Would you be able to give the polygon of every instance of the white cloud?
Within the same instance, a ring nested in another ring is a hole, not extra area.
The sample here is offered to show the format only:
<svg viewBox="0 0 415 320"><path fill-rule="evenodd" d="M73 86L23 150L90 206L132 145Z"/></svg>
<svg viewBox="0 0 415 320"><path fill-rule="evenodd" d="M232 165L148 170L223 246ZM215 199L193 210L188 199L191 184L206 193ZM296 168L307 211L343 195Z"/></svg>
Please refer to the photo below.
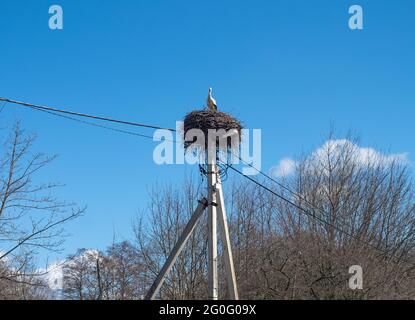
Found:
<svg viewBox="0 0 415 320"><path fill-rule="evenodd" d="M365 165L375 165L386 166L390 165L395 162L403 164L409 164L408 153L390 154L385 154L378 151L372 148L368 147L360 147L356 144L346 139L340 139L336 140L329 140L323 144L320 148L313 152L310 158L311 161L317 161L320 163L324 163L327 159L329 153L333 158L338 157L344 147L353 150L354 157L354 161L358 164Z"/></svg>
<svg viewBox="0 0 415 320"><path fill-rule="evenodd" d="M44 274L43 278L47 281L49 288L53 291L57 292L63 289L63 267L66 265L70 265L77 261L81 261L85 260L87 262L91 262L90 257L98 257L98 250L89 249L84 251L81 255L72 260L60 261L56 261L52 263L45 269L38 269L39 274Z"/></svg>
<svg viewBox="0 0 415 320"><path fill-rule="evenodd" d="M37 269L37 273L42 276L42 277L46 282L47 283L49 288L53 291L58 291L62 289L63 283L63 269L64 261L56 261L46 266L48 267L44 268Z"/></svg>
<svg viewBox="0 0 415 320"><path fill-rule="evenodd" d="M9 260L8 256L3 257L0 261L0 262L5 263L7 263ZM6 251L4 251L0 250L0 257L6 253Z"/></svg>
<svg viewBox="0 0 415 320"><path fill-rule="evenodd" d="M315 150L307 159L307 160L323 167L328 158L327 158L330 153L330 157L335 159L341 152L343 148L349 148L354 151L354 159L355 163L366 166L371 165L387 166L394 163L409 164L408 153L386 154L380 152L371 147L361 147L347 139L339 139L337 140L329 140L320 147ZM271 169L271 174L276 177L285 177L294 174L297 162L290 158L284 158L279 163L279 164Z"/></svg>
<svg viewBox="0 0 415 320"><path fill-rule="evenodd" d="M294 173L295 169L296 163L295 161L289 158L285 158L281 160L280 160L279 164L271 169L271 174L274 176L279 177L283 177L288 176Z"/></svg>
<svg viewBox="0 0 415 320"><path fill-rule="evenodd" d="M62 261L58 261L53 263L48 267L46 271L45 278L51 290L60 290L62 289L63 281L63 263Z"/></svg>

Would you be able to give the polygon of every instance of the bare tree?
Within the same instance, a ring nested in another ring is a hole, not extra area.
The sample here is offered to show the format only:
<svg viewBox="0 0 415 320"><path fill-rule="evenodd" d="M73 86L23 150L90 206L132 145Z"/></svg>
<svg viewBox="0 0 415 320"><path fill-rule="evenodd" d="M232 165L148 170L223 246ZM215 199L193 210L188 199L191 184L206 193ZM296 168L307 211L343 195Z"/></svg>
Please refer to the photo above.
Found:
<svg viewBox="0 0 415 320"><path fill-rule="evenodd" d="M285 200L241 177L226 185L225 194L236 273L240 296L244 299L415 299L415 208L414 185L405 162L370 152L362 153L353 139L334 140L330 137L323 147L299 160L293 174L282 179L281 186L264 178L261 183L283 196ZM155 187L150 193L149 207L141 212L134 226L134 242L114 243L104 254L92 255L69 266L66 273L67 298L80 299L136 299L145 294L163 265L194 210L198 200L205 191L201 186L206 182L188 179L185 188ZM207 228L205 215L201 220L160 290L159 299L207 299L206 262ZM349 269L353 264L363 267L363 290L353 290L348 285ZM226 288L226 281L220 271L220 288ZM220 290L220 298L227 298L227 290Z"/></svg>
<svg viewBox="0 0 415 320"><path fill-rule="evenodd" d="M129 241L123 241L119 243L115 243L107 249L104 267L105 273L104 279L106 279L105 283L104 296L105 299L126 300L140 299L145 294L144 277L144 271L142 259L136 247L134 247Z"/></svg>
<svg viewBox="0 0 415 320"><path fill-rule="evenodd" d="M414 187L405 162L375 154L363 154L353 139L335 140L330 139L316 152L305 156L298 162L293 175L281 181L285 188L265 179L261 183L281 194L295 205L287 202L258 186L249 183L245 180L237 180L224 191L228 196L228 209L238 284L242 299L415 299L415 208ZM191 211L183 210L183 203L191 203L195 198L192 193L185 192L183 197L178 191L170 189L156 190L150 200L149 221L142 222L136 233L141 252L147 265L149 277L153 279L173 246ZM181 299L204 298L206 290L187 291L193 282L188 276L194 265L202 285L205 275L205 248L188 246L162 289L160 298ZM364 272L364 290L351 290L348 285L349 269L352 265L360 265ZM201 227L194 236L201 245L206 238L205 229ZM186 264L196 253L203 264ZM220 279L222 288L226 287L223 275ZM222 298L226 297L226 291L221 290ZM187 265L189 269L181 267Z"/></svg>
<svg viewBox="0 0 415 320"><path fill-rule="evenodd" d="M140 299L145 293L144 271L139 252L132 244L126 241L112 244L105 253L94 250L81 249L74 255L70 256L63 265L63 297L66 299L83 300L129 300Z"/></svg>
<svg viewBox="0 0 415 320"><path fill-rule="evenodd" d="M103 254L95 250L79 249L76 254L69 257L63 266L63 296L65 299L82 300L99 300L102 296L101 283L100 265L103 258Z"/></svg>
<svg viewBox="0 0 415 320"><path fill-rule="evenodd" d="M275 204L272 216L275 226L267 232L268 240L264 250L251 250L251 255L261 254L261 265L254 269L260 276L257 282L262 285L256 289L257 297L274 299L402 299L415 298L415 289L414 277L415 213L413 187L406 164L401 161L381 158L379 155L362 157L362 153L352 140L335 141L331 139L317 152L307 156L297 164L296 173L285 182L295 194L281 188L277 188L278 192L308 211L308 214L279 199L271 199ZM348 287L349 267L353 265L360 265L364 271L364 290L352 290ZM254 224L253 229L262 236L262 224ZM257 220L262 219L263 214L256 209L255 215ZM244 219L240 229L252 223L248 220Z"/></svg>
<svg viewBox="0 0 415 320"><path fill-rule="evenodd" d="M195 209L201 193L200 185L195 185L190 178L183 189L177 190L168 187L163 190L156 188L151 192L149 210L145 211L134 227L138 249L146 266L145 276L148 289L154 279L161 268ZM206 222L202 218L169 274L160 292L160 299L196 299L205 298L207 285L206 278L206 255L207 237Z"/></svg>
<svg viewBox="0 0 415 320"><path fill-rule="evenodd" d="M26 134L17 122L3 146L0 157L0 262L3 268L0 269L0 281L19 284L25 288L30 287L35 288L44 284L41 280L34 280L40 276L33 263L34 256L41 250L59 251L63 242L65 235L63 228L63 224L79 216L84 210L75 208L73 204L62 202L52 196L52 191L60 185L51 183L37 185L34 181L38 172L50 163L55 158L39 153L33 154L31 150L36 136ZM23 293L19 294L15 293L11 298L28 298L28 295Z"/></svg>

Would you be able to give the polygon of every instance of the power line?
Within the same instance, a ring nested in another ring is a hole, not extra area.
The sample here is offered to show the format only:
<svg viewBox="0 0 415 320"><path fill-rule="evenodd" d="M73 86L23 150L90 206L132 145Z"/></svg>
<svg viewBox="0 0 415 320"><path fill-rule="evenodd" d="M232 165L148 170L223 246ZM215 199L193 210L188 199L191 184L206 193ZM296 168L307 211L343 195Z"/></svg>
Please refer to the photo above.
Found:
<svg viewBox="0 0 415 320"><path fill-rule="evenodd" d="M66 114L82 115L81 114L60 110L63 112L53 111L49 111L56 109L47 107L42 108L29 104L23 106L26 106L33 110L42 112L58 117L73 121L95 127L115 132L126 134L133 136L150 139L154 141L154 137L149 135L142 134L135 132L127 130L120 129L108 126L75 118ZM122 121L116 120L111 121L108 118L108 121L126 125L132 125L149 128L158 128L163 129L160 127L147 125L143 125L126 121ZM7 103L12 101L8 99L0 98L0 101L4 101L2 107L3 109ZM97 120L104 120L103 118L94 116L86 115L85 117ZM181 143L174 140L167 139L162 140L173 143ZM164 129L172 132L176 131L173 129Z"/></svg>
<svg viewBox="0 0 415 320"><path fill-rule="evenodd" d="M145 138L152 139L153 141L153 137L148 135L141 134L131 131L115 128L99 124L86 121L67 116L49 111L38 109L38 111L44 112L49 114L69 120L75 121L84 124L112 131L140 137Z"/></svg>
<svg viewBox="0 0 415 320"><path fill-rule="evenodd" d="M303 201L311 207L311 208L321 212L322 214L326 215L327 213L325 210L317 206L308 200L300 194L299 193L294 191L288 187L281 183L276 180L269 175L265 173L251 164L245 161L241 158L239 154L237 154L231 150L230 152L236 157L244 164L255 170L257 172L266 178L273 182L299 199ZM382 179L381 183L387 176L385 175ZM346 227L351 228L349 227L351 226L346 224ZM345 226L344 222L342 222L342 226ZM343 207L342 205L339 209Z"/></svg>
<svg viewBox="0 0 415 320"><path fill-rule="evenodd" d="M109 127L102 125L85 121L68 116L69 115L82 117L126 125L156 129L164 129L172 132L176 132L176 129L165 128L157 126L109 118L80 113L43 106L22 102L0 97L0 101L23 106L57 116L85 124L118 132L141 137L154 139L153 137L125 130ZM224 163L226 165L231 169L272 194L277 197L293 206L305 214L318 221L337 230L343 234L360 242L386 255L412 265L415 265L409 261L400 259L377 247L368 242L361 239L331 223L324 220L288 199L265 186L256 180L244 174L237 169ZM284 189L310 205L314 208L326 214L324 210L316 206L294 191L277 181L267 174L263 172L244 160L238 155L239 160L252 168L265 177L269 179ZM177 141L169 141L173 143Z"/></svg>
<svg viewBox="0 0 415 320"><path fill-rule="evenodd" d="M39 105L28 103L0 97L0 101L7 102L13 104L31 108L41 110L59 113L66 114L74 116L82 117L109 122L127 125L155 129L160 129L167 130L172 132L176 132L176 129L167 128L151 125L144 124L135 122L121 120L105 117L92 115L65 110Z"/></svg>
<svg viewBox="0 0 415 320"><path fill-rule="evenodd" d="M245 161L238 155L234 153L233 153L242 163L254 169L255 170L260 174L266 178L273 182L299 199L303 201L311 207L311 208L316 210L320 212L324 215L327 215L327 212L323 209L317 206L308 200L297 192L294 191L290 188L279 182L273 178L269 175L258 169L256 167L249 163ZM351 228L350 225L343 222L341 222L341 226L344 227ZM386 175L382 178L382 182L386 177ZM382 250L382 253L387 254L387 251L383 252ZM314 213L313 215L312 213L313 217L315 217ZM343 228L342 230L341 228L342 232L344 232ZM377 246L376 249L378 249ZM406 262L409 263L411 262Z"/></svg>
<svg viewBox="0 0 415 320"><path fill-rule="evenodd" d="M310 206L311 208L321 212L322 214L326 215L327 213L325 210L317 206L308 200L304 197L302 195L281 183L276 180L269 175L265 173L251 164L243 160L240 156L236 154L231 151L242 163L250 167L256 171L263 176L290 193ZM350 228L350 227L351 226L347 225L346 226ZM385 176L383 179L387 178ZM341 224L344 226L344 223Z"/></svg>
<svg viewBox="0 0 415 320"><path fill-rule="evenodd" d="M405 259L402 259L392 254L389 254L388 251L383 250L372 244L366 241L359 238L354 235L323 219L311 213L307 210L288 199L265 186L256 180L246 175L242 172L232 166L228 165L228 169L229 168L252 182L258 186L269 192L275 196L288 203L302 212L313 219L318 221L337 230L339 232L347 236L372 248L386 256L388 256L391 258L397 259L397 262L404 262L413 266L415 266L415 263L412 262Z"/></svg>

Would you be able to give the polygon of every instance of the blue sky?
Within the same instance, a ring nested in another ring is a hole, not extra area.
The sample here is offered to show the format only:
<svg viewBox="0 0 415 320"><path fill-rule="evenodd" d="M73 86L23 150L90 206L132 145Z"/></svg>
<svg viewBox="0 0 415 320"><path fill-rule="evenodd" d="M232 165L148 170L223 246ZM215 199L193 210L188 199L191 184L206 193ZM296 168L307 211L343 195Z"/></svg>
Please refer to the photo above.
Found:
<svg viewBox="0 0 415 320"><path fill-rule="evenodd" d="M84 112L170 127L187 112L204 105L208 87L212 86L220 108L242 119L246 127L262 129L262 166L266 171L285 157L295 157L303 151L311 151L320 145L331 127L335 127L340 137L350 129L362 136L362 146L386 150L391 153L408 153L411 160L415 152L414 137L415 18L415 2L411 0L389 1L337 0L295 1L128 1L70 0L42 1L0 1L0 96ZM60 155L58 159L38 178L44 181L58 181L67 185L57 193L61 198L89 206L86 215L67 226L72 235L66 242L65 255L81 247L104 249L112 241L114 231L121 238L130 236L132 220L138 209L147 206L146 191L156 183L178 183L186 175L198 170L193 166L156 166L151 158L155 142L93 128L9 105L0 115L2 128L19 118L26 129L37 133L36 150ZM364 12L364 30L354 32L348 28L348 8L353 4L362 5ZM64 12L64 30L53 31L48 28L48 9L51 4L60 4ZM151 130L143 130L139 133L152 134Z"/></svg>

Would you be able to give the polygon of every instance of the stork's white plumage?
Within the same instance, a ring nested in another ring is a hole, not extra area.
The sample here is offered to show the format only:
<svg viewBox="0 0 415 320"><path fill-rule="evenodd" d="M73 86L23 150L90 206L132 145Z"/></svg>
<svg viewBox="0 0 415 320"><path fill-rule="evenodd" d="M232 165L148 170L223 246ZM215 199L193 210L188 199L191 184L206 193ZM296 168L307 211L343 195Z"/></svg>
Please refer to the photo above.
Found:
<svg viewBox="0 0 415 320"><path fill-rule="evenodd" d="M217 109L217 104L215 99L213 98L212 93L212 88L209 88L209 92L207 101L207 105L210 110L216 111Z"/></svg>

